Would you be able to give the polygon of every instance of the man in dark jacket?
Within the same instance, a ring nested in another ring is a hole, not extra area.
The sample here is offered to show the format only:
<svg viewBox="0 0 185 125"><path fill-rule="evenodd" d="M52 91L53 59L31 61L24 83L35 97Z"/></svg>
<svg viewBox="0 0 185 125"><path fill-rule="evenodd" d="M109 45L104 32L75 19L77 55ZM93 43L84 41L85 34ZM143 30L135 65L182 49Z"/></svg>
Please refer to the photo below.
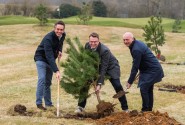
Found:
<svg viewBox="0 0 185 125"><path fill-rule="evenodd" d="M120 82L120 67L118 61L115 57L106 46L99 41L99 35L96 33L91 33L89 37L89 41L90 42L86 43L85 48L90 50L95 51L99 54L100 59L99 72L100 77L99 78L97 81L96 91L99 92L100 88L101 90L101 86L104 82L104 78L106 74L107 75L111 78L109 79L112 84L112 85L117 93L123 90L123 88ZM126 111L127 113L128 109L126 97L124 94L123 96L119 98L119 102L120 100L122 110ZM76 111L74 112L78 113L82 112L85 107L86 103L86 99L83 101L78 103L78 107Z"/></svg>
<svg viewBox="0 0 185 125"><path fill-rule="evenodd" d="M139 79L138 87L140 87L140 89L142 100L142 111L152 111L153 105L153 92L154 84L161 81L164 76L163 70L160 64L157 59L151 51L143 42L136 40L135 39L132 33L128 32L126 32L123 36L123 41L126 46L129 47L133 60L132 67L129 79L128 80L127 85L126 85L128 89L130 88L135 78L138 71L140 72Z"/></svg>
<svg viewBox="0 0 185 125"><path fill-rule="evenodd" d="M34 59L36 63L38 75L38 81L36 95L36 104L39 109L46 110L46 109L42 104L42 98L44 98L45 104L46 107L50 107L54 105L52 105L51 96L51 92L50 88L53 74L53 71L56 75L57 80L60 80L60 74L59 70L55 61L58 56L59 61L62 56L62 53L63 43L66 35L64 31L65 27L65 26L64 22L60 21L54 25L54 30L48 33L43 39L37 49L34 56Z"/></svg>

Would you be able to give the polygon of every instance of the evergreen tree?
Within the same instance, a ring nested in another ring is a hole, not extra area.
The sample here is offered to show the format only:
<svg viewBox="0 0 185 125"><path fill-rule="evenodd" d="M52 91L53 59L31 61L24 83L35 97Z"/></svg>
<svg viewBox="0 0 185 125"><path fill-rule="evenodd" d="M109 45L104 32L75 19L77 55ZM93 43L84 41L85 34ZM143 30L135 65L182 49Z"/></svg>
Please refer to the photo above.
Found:
<svg viewBox="0 0 185 125"><path fill-rule="evenodd" d="M88 24L89 21L93 18L91 10L91 6L85 3L83 3L83 5L79 14L78 13L79 22L77 19L78 22L84 24L84 25Z"/></svg>
<svg viewBox="0 0 185 125"><path fill-rule="evenodd" d="M159 49L159 46L161 46L165 43L164 40L165 42L165 37L163 28L161 24L162 22L162 18L159 16L152 16L148 22L148 25L144 25L146 26L142 29L146 32L143 33L143 35L145 38L146 43L149 48L154 51L158 58L160 58L161 52Z"/></svg>
<svg viewBox="0 0 185 125"><path fill-rule="evenodd" d="M80 8L78 7L76 7L70 4L61 4L60 7L59 12L60 10L59 14L60 13L59 17L60 16L59 18L65 18L78 15L78 14L80 10ZM58 16L58 11L56 11L55 12Z"/></svg>
<svg viewBox="0 0 185 125"><path fill-rule="evenodd" d="M102 17L106 17L107 15L107 8L105 4L100 0L95 0L97 1L93 1L92 5L93 11L94 16Z"/></svg>
<svg viewBox="0 0 185 125"><path fill-rule="evenodd" d="M173 26L172 27L172 32L177 33L178 33L181 28L181 20L180 19L176 19L174 22Z"/></svg>
<svg viewBox="0 0 185 125"><path fill-rule="evenodd" d="M39 5L35 8L35 14L36 18L40 21L40 25L45 25L48 21L47 17L48 19L47 11L47 7L41 4Z"/></svg>
<svg viewBox="0 0 185 125"><path fill-rule="evenodd" d="M62 64L61 64L64 70L61 81L61 86L67 93L71 94L77 99L81 99L81 102L83 99L88 97L88 92L93 82L95 85L97 79L99 75L99 57L97 53L86 49L83 47L78 38L75 38L73 43L69 37L66 41L69 46L69 48L67 48L66 52L68 55L66 62L62 62Z"/></svg>

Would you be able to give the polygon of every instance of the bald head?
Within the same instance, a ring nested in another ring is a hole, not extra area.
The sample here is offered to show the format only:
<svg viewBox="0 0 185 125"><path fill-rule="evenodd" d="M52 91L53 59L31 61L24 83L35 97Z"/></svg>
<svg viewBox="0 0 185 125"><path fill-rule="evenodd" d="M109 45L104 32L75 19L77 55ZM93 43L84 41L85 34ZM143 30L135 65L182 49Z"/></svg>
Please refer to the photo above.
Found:
<svg viewBox="0 0 185 125"><path fill-rule="evenodd" d="M131 32L127 32L123 34L123 37L128 37L126 38L130 37L128 38L134 38L133 34Z"/></svg>
<svg viewBox="0 0 185 125"><path fill-rule="evenodd" d="M128 48L131 44L133 40L134 42L134 37L132 33L131 32L127 32L123 34L123 41L124 43Z"/></svg>

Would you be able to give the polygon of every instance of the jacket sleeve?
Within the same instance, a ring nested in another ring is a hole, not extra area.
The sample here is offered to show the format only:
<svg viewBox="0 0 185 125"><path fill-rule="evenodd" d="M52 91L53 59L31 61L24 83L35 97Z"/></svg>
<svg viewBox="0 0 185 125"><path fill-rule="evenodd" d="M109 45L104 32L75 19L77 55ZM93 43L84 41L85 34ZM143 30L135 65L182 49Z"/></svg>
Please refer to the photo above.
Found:
<svg viewBox="0 0 185 125"><path fill-rule="evenodd" d="M54 72L55 72L59 71L55 61L54 55L52 47L52 41L50 39L46 39L44 43L44 49L46 57L47 60L53 71Z"/></svg>
<svg viewBox="0 0 185 125"><path fill-rule="evenodd" d="M140 51L136 50L135 49L132 53L133 58L133 62L131 71L130 76L128 80L128 83L131 84L133 83L139 68L141 60L142 54Z"/></svg>
<svg viewBox="0 0 185 125"><path fill-rule="evenodd" d="M110 54L109 50L107 50L104 52L103 53L101 56L101 63L99 69L100 67L99 71L99 75L100 75L98 79L97 83L102 83L103 85L104 81L104 78L108 68L109 58L110 60Z"/></svg>

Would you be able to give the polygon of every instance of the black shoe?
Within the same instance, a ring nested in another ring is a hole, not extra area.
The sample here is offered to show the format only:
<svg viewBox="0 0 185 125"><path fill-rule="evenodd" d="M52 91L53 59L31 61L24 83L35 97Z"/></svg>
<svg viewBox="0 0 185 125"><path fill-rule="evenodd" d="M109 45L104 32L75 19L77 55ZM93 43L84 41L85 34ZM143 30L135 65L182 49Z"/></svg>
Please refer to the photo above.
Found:
<svg viewBox="0 0 185 125"><path fill-rule="evenodd" d="M46 108L41 105L43 104L38 104L37 107L38 108L42 110L48 110Z"/></svg>
<svg viewBox="0 0 185 125"><path fill-rule="evenodd" d="M47 104L45 107L47 109L53 109L56 108L52 105L48 106Z"/></svg>
<svg viewBox="0 0 185 125"><path fill-rule="evenodd" d="M52 105L46 105L45 107L47 108L48 107L55 107Z"/></svg>

